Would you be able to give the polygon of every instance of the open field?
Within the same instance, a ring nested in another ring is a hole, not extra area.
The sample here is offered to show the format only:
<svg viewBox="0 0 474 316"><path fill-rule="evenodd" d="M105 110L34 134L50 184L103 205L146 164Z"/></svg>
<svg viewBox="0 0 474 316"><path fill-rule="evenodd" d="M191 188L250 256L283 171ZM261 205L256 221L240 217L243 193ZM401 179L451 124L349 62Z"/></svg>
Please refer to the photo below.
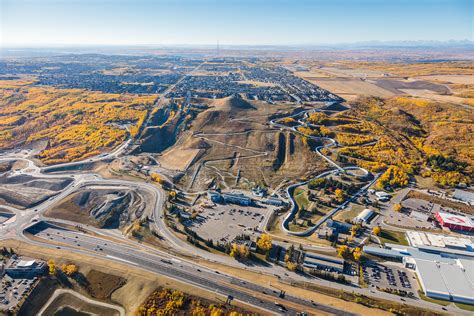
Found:
<svg viewBox="0 0 474 316"><path fill-rule="evenodd" d="M395 93L391 91L385 89L379 86L368 80L355 79L349 78L325 79L316 79L304 78L340 96L349 101L355 100L359 95L370 95L384 97L389 97L394 95Z"/></svg>
<svg viewBox="0 0 474 316"><path fill-rule="evenodd" d="M163 168L168 169L174 170L185 171L197 157L201 151L201 149L184 149L174 148L161 155L158 160Z"/></svg>
<svg viewBox="0 0 474 316"><path fill-rule="evenodd" d="M418 79L430 81L434 81L442 83L463 84L474 84L474 76L472 75L429 75L427 76L423 76L415 77Z"/></svg>

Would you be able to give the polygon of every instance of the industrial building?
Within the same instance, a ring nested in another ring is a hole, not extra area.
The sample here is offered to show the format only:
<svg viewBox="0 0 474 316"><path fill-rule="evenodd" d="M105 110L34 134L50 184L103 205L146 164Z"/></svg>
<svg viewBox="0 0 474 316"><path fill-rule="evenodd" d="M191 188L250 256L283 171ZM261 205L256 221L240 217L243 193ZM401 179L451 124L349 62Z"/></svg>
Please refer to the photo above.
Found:
<svg viewBox="0 0 474 316"><path fill-rule="evenodd" d="M422 245L413 247L386 243L384 248L369 246L364 247L364 252L373 255L402 261L407 268L413 269L416 273L426 296L433 298L468 304L474 304L474 252L462 249L454 248L445 248L429 245Z"/></svg>
<svg viewBox="0 0 474 316"><path fill-rule="evenodd" d="M252 204L253 203L252 199L248 197L241 193L225 193L213 192L209 191L208 194L209 199L214 202L217 203L227 203L236 204L244 206L248 206Z"/></svg>
<svg viewBox="0 0 474 316"><path fill-rule="evenodd" d="M279 199L275 198L269 198L262 201L263 205L264 204L276 206L285 206L286 204L285 202Z"/></svg>
<svg viewBox="0 0 474 316"><path fill-rule="evenodd" d="M310 253L307 252L304 257L303 264L304 268L320 270L328 270L334 272L343 273L344 269L344 260L339 258L324 255L320 254Z"/></svg>
<svg viewBox="0 0 474 316"><path fill-rule="evenodd" d="M410 245L414 247L422 248L428 246L443 248L449 248L462 250L469 251L474 251L473 242L468 238L466 238L436 234L414 231L407 231L406 235Z"/></svg>
<svg viewBox="0 0 474 316"><path fill-rule="evenodd" d="M474 192L467 191L458 189L455 189L453 196L455 199L468 203L472 205L474 204Z"/></svg>
<svg viewBox="0 0 474 316"><path fill-rule="evenodd" d="M30 259L25 258L21 259L17 257L12 257L7 263L4 269L5 274L6 274L12 278L31 278L41 274L45 272L47 267L46 262L38 260Z"/></svg>
<svg viewBox="0 0 474 316"><path fill-rule="evenodd" d="M438 212L434 215L436 219L442 227L448 228L452 230L474 232L474 224L472 220L466 216L453 214L442 212Z"/></svg>
<svg viewBox="0 0 474 316"><path fill-rule="evenodd" d="M353 220L354 223L357 224L365 224L369 223L371 219L375 216L375 212L373 210L369 209L364 209L363 211L356 216Z"/></svg>

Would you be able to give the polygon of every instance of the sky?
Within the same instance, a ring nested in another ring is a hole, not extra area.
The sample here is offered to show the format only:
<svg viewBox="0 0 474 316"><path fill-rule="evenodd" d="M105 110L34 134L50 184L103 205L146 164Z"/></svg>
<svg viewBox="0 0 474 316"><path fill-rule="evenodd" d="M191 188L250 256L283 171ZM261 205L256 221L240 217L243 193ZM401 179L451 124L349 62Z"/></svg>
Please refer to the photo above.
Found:
<svg viewBox="0 0 474 316"><path fill-rule="evenodd" d="M372 41L461 40L473 40L473 16L474 0L239 0L43 0L0 0L0 42L2 46L92 45L216 45L217 41L222 45L303 45L349 43Z"/></svg>

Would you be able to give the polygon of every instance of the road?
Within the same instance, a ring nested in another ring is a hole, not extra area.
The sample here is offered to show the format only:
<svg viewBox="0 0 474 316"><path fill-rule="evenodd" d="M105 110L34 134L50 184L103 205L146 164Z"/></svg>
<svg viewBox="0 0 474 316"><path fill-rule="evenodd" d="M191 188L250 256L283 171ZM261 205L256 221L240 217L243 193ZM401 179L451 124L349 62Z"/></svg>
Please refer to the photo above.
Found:
<svg viewBox="0 0 474 316"><path fill-rule="evenodd" d="M272 312L292 314L302 310L290 309L283 313L274 303L278 296L272 290L257 284L212 271L187 259L129 240L117 233L87 227L87 229L96 232L97 236L68 231L53 226L49 236L40 235L33 240L24 234L25 229L44 220L58 221L44 217L43 213L80 187L86 185L99 185L122 186L132 189L142 189L151 192L153 196L153 208L154 228L175 250L221 264L242 268L255 272L273 275L293 281L312 282L336 289L343 289L347 291L356 291L361 294L400 302L399 296L347 286L315 278L310 278L295 274L287 278L287 270L278 266L246 266L229 257L210 253L195 247L177 237L164 222L163 206L166 196L163 190L152 184L122 180L102 179L98 174L68 171L60 174L46 174L29 159L23 155L15 155L0 156L0 160L22 160L27 161L26 167L15 172L22 174L27 174L38 177L68 177L73 181L62 191L35 208L23 210L9 209L15 213L13 218L0 226L0 239L18 239L37 246L68 251L114 261L160 274L166 275L171 278L189 283L201 288L225 295L232 295L238 300ZM315 303L287 295L284 302L292 302L301 307L314 308L333 314L352 314L320 303ZM423 301L413 301L406 304L442 311L439 305ZM122 149L112 154L119 156ZM459 310L454 309L449 311L459 314ZM113 237L117 241L110 241ZM105 156L95 158L101 159Z"/></svg>
<svg viewBox="0 0 474 316"><path fill-rule="evenodd" d="M290 210L281 223L281 229L287 234L301 237L311 235L326 221L339 211L345 208L348 204L359 196L366 192L369 187L377 180L380 174L375 175L373 179L348 199L325 215L314 225L303 231L294 232L289 229L289 223L296 215L298 211L298 207L292 193L295 188L306 184L315 179L321 178L333 174L337 174L341 172L359 176L350 172L353 170L357 170L362 172L364 177L370 173L366 169L356 166L352 166L342 167L321 152L321 149L336 147L338 145L335 139L329 137L325 137L306 135L296 129L303 126L312 125L301 119L297 120L299 125L290 127L276 122L282 118L270 120L270 125L283 129L291 130L293 132L300 134L317 141L322 141L324 144L315 148L316 153L330 164L334 169L320 173L312 179L287 186L286 192L290 200L291 205ZM307 119L310 113L322 111L320 109L312 109L310 110L302 111L287 117L288 118L294 118L302 116Z"/></svg>

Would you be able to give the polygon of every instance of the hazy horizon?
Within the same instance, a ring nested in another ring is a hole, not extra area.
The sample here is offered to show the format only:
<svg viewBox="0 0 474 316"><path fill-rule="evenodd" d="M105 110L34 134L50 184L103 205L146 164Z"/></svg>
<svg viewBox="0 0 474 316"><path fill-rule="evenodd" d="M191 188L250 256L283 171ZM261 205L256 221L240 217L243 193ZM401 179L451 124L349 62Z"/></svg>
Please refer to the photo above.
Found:
<svg viewBox="0 0 474 316"><path fill-rule="evenodd" d="M215 46L218 40L222 47L229 46L332 46L376 42L380 43L430 41L473 41L473 0L436 1L419 0L413 1L401 0L388 2L380 0L351 1L347 0L328 1L288 0L269 1L263 0L220 1L206 0L160 0L156 1L144 0L132 1L128 0L110 1L74 0L70 1L60 0L0 0L1 45L5 47L84 46Z"/></svg>

